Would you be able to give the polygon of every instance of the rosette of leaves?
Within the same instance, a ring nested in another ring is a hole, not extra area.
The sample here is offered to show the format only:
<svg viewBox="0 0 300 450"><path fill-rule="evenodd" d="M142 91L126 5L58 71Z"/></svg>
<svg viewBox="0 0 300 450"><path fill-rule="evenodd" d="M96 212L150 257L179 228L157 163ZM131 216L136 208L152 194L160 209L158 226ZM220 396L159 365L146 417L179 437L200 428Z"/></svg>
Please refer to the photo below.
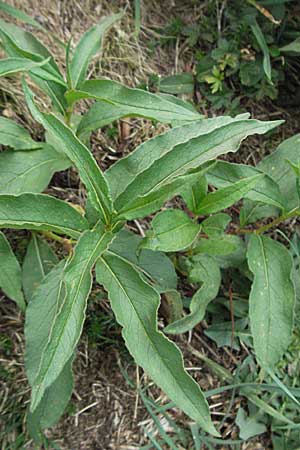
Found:
<svg viewBox="0 0 300 450"><path fill-rule="evenodd" d="M281 121L263 122L251 119L246 115L205 119L189 104L175 97L157 95L137 89L129 88L109 79L86 80L89 62L99 49L105 31L123 16L117 14L106 18L85 33L74 49L66 45L66 75L62 73L48 49L30 33L4 21L0 21L0 37L7 56L0 64L1 76L8 76L21 71L50 98L54 112L44 113L36 105L34 95L23 78L23 87L27 104L33 116L46 130L46 142L35 142L26 130L8 119L1 118L0 143L6 147L1 153L0 212L0 227L6 229L26 229L33 233L22 266L17 260L5 235L0 235L1 260L0 285L3 291L25 311L26 370L31 389L31 399L28 416L28 429L37 443L44 442L42 430L55 424L65 409L72 391L72 364L83 327L86 308L92 286L92 271L96 266L96 280L105 288L129 351L137 362L181 409L207 432L218 435L210 416L207 401L199 386L184 369L182 356L177 346L158 329L157 314L161 294L174 292L177 284L175 270L170 260L163 252L183 251L192 245L199 249L192 262L198 267L188 272L192 282L205 282L191 305L190 326L200 321L205 309L197 303L207 303L215 296L220 280L220 270L213 257L201 256L200 225L183 212L171 209L159 213L153 221L153 228L144 240L126 230L126 221L144 217L161 209L165 203L176 195L182 195L191 211L198 215L210 215L228 207L243 197L277 209L285 209L278 184L267 171L241 166L235 171L232 165L215 161L218 156L237 151L242 140L255 133L264 134L279 125ZM129 116L142 117L171 124L170 130L141 144L130 154L103 172L85 144L91 131ZM76 168L87 193L86 211L82 211L69 203L43 193L53 173L70 167ZM254 275L253 299L259 290L269 298L267 313L271 315L273 302L267 282L255 269L255 258L265 264L264 255L285 257L284 247L264 236L252 235L248 252L250 256L249 266ZM66 245L70 251L69 258L59 260L43 236ZM224 223L220 225L206 222L208 245L216 245ZM73 114L74 104L83 99L97 100L83 117ZM219 190L206 194L205 173L218 181L211 181ZM263 363L268 347L261 349L256 345L257 356ZM221 237L227 246L236 247L236 241ZM282 289L289 292L292 288L287 278ZM252 316L260 314L253 305ZM285 261L278 258L278 270ZM284 274L290 272L287 261ZM277 309L277 319L282 312ZM205 278L209 267L209 279Z"/></svg>

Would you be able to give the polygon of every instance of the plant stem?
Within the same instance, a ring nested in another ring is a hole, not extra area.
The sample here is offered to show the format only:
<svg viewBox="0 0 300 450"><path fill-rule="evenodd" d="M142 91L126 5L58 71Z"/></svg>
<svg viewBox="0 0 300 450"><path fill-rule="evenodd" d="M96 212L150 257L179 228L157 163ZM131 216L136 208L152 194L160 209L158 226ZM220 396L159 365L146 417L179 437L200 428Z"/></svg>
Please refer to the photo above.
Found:
<svg viewBox="0 0 300 450"><path fill-rule="evenodd" d="M259 234L263 233L276 226L288 219L299 215L300 214L299 207L295 207L297 208L294 208L290 211L278 217L268 224L262 226L256 229L251 230L251 229L242 228L238 228L234 234L250 234L252 233Z"/></svg>

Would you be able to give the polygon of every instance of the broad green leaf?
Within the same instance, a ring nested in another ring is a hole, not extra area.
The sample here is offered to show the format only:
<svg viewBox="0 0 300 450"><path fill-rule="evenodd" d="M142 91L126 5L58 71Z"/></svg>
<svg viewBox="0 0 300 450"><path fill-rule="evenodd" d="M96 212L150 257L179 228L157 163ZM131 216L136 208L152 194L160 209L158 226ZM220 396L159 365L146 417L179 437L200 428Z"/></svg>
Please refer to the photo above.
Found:
<svg viewBox="0 0 300 450"><path fill-rule="evenodd" d="M197 168L205 163L214 159L222 154L237 151L242 140L252 134L263 134L281 123L282 122L262 122L254 120L236 120L231 123L225 125L190 140L186 143L180 144L174 147L167 153L153 162L151 166L137 175L116 200L115 205L117 211L129 204L138 196L144 196L153 190L158 188L170 182L179 176L184 175L190 170Z"/></svg>
<svg viewBox="0 0 300 450"><path fill-rule="evenodd" d="M156 290L160 292L163 292L176 289L177 285L177 277L174 266L169 258L163 252L156 252L146 249L139 249L143 238L126 230L121 230L116 237L105 254L110 254L118 256L125 261L131 264L134 268L142 273ZM96 278L97 276L97 265L96 267Z"/></svg>
<svg viewBox="0 0 300 450"><path fill-rule="evenodd" d="M91 98L96 100L105 101L121 108L128 108L129 115L133 114L139 116L160 121L160 122L169 123L173 121L194 121L202 117L197 113L175 104L160 96L140 89L127 87L115 81L104 79L90 80L82 83L79 90L71 90L66 93L67 101L71 104L79 100L84 99Z"/></svg>
<svg viewBox="0 0 300 450"><path fill-rule="evenodd" d="M216 214L211 216L201 222L201 227L203 232L207 234L210 237L219 237L223 235L225 231L226 228L230 222L231 221L231 217L227 214L223 213L218 213Z"/></svg>
<svg viewBox="0 0 300 450"><path fill-rule="evenodd" d="M183 250L190 246L195 240L200 231L200 225L195 222L181 210L172 209L168 209L157 214L151 223L152 227L150 231L146 232L146 236L141 243L141 247L153 250L158 250L166 252L170 252Z"/></svg>
<svg viewBox="0 0 300 450"><path fill-rule="evenodd" d="M106 249L111 242L114 236L111 232L106 232L103 224L99 223L93 230L88 230L83 234L78 242L73 254L64 269L63 276L63 282L65 287L66 293L59 310L52 321L49 339L44 348L38 370L32 384L32 389L31 412L35 410L41 401L47 388L56 380L65 366L72 356L81 334L84 321L87 301L92 285L92 276L91 272L97 260Z"/></svg>
<svg viewBox="0 0 300 450"><path fill-rule="evenodd" d="M43 148L35 150L19 151L8 150L0 153L0 194L14 194L42 192L48 185L52 177L55 172L67 169L70 165L70 161L61 154L56 152L51 146L42 144Z"/></svg>
<svg viewBox="0 0 300 450"><path fill-rule="evenodd" d="M200 169L183 176L180 176L168 183L151 191L147 194L143 196L139 196L132 202L127 205L118 212L118 220L125 218L130 220L148 215L155 212L163 206L166 201L181 193L181 190L187 186L193 185L202 178L211 165L211 162L206 165L203 165Z"/></svg>
<svg viewBox="0 0 300 450"><path fill-rule="evenodd" d="M214 259L207 255L196 255L190 261L192 266L188 278L191 283L199 283L202 285L193 296L190 305L190 313L186 316L172 323L163 330L168 333L175 334L183 333L190 330L204 319L207 306L217 295L221 284L221 274L218 266Z"/></svg>
<svg viewBox="0 0 300 450"><path fill-rule="evenodd" d="M10 298L15 301L21 310L24 311L25 309L25 304L24 297L22 292L21 269L20 265L12 250L10 245L4 234L0 231L0 289Z"/></svg>
<svg viewBox="0 0 300 450"><path fill-rule="evenodd" d="M9 57L11 58L0 59L0 77L9 75L20 72L33 70L33 69L44 65L48 63L49 59L39 62L35 62L29 59L13 57Z"/></svg>
<svg viewBox="0 0 300 450"><path fill-rule="evenodd" d="M257 169L264 173L275 182L276 182L280 190L280 198L282 198L283 209L288 211L294 208L298 205L299 201L296 182L297 182L297 176L290 164L300 165L300 135L298 134L282 142L275 151L265 158L258 164ZM242 217L241 224L250 223L265 217L274 216L278 216L278 210L263 205L259 205L248 201L244 203L244 207L242 211Z"/></svg>
<svg viewBox="0 0 300 450"><path fill-rule="evenodd" d="M189 94L194 92L194 78L192 73L182 73L162 78L159 82L159 88L161 92L172 94Z"/></svg>
<svg viewBox="0 0 300 450"><path fill-rule="evenodd" d="M108 292L112 307L118 321L123 328L123 336L130 352L136 361L181 409L207 432L216 435L217 433L210 419L209 409L203 394L196 383L184 370L182 357L177 347L162 334L157 328L157 311L159 304L159 294L140 277L138 273L132 266L116 256L107 255L100 258L101 264L98 265L98 279Z"/></svg>
<svg viewBox="0 0 300 450"><path fill-rule="evenodd" d="M204 253L210 255L226 255L230 254L234 252L239 248L236 242L232 241L232 235L222 235L224 236L211 237L207 239L203 238L198 240L194 248L193 249L193 253Z"/></svg>
<svg viewBox="0 0 300 450"><path fill-rule="evenodd" d="M167 154L175 147L180 144L188 143L192 139L198 137L234 121L239 120L238 117L234 119L230 117L221 117L213 119L200 120L194 123L179 126L149 140L139 146L131 153L127 156L119 160L106 171L106 175L111 189L113 199L117 198L134 179L140 174L150 168L154 161L158 160ZM184 148L182 144L182 152Z"/></svg>
<svg viewBox="0 0 300 450"><path fill-rule="evenodd" d="M54 252L46 241L41 239L37 234L33 234L29 243L23 263L22 268L22 281L24 293L27 301L29 302L35 290L45 277L52 269L58 263L58 259Z"/></svg>
<svg viewBox="0 0 300 450"><path fill-rule="evenodd" d="M232 330L232 321L224 321L213 323L204 333L217 344L218 347L231 347L236 350L240 350L239 339L244 340L249 338L249 332L245 330L248 323L248 319L240 319L235 321L234 328L234 336Z"/></svg>
<svg viewBox="0 0 300 450"><path fill-rule="evenodd" d="M236 164L223 161L218 161L216 165L211 168L207 175L208 182L218 188L223 188L231 185L231 184L246 178L254 176L261 173L266 173L260 169L260 165L257 167L253 167L241 164ZM266 176L262 177L252 189L245 194L245 198L258 202L273 206L277 208L284 209L285 203L281 192L277 183L273 178L266 174Z"/></svg>
<svg viewBox="0 0 300 450"><path fill-rule="evenodd" d="M214 192L208 194L201 202L197 211L197 214L204 215L218 212L231 206L239 200L259 182L259 179L265 176L262 174L258 174L251 177L243 179L227 187L221 188Z"/></svg>
<svg viewBox="0 0 300 450"><path fill-rule="evenodd" d="M63 201L44 194L25 193L17 196L2 194L0 196L0 228L27 229L40 231L45 230L53 231L76 238L89 226L84 217L74 208L67 203Z"/></svg>
<svg viewBox="0 0 300 450"><path fill-rule="evenodd" d="M123 12L118 14L113 14L104 18L96 25L88 30L81 38L73 53L73 57L70 64L70 76L72 87L77 88L85 79L87 73L88 65L92 57L98 52L102 42L103 36L105 33L114 23L122 18Z"/></svg>
<svg viewBox="0 0 300 450"><path fill-rule="evenodd" d="M293 41L286 45L280 48L280 51L286 53L297 56L300 55L300 36Z"/></svg>
<svg viewBox="0 0 300 450"><path fill-rule="evenodd" d="M249 312L251 328L256 356L263 368L272 368L280 359L290 343L293 324L293 314L295 299L295 290L291 279L292 267L292 262L291 257L287 249L281 244L266 236L252 235L250 239L247 255L249 267L254 276L254 279L249 300L250 307Z"/></svg>
<svg viewBox="0 0 300 450"><path fill-rule="evenodd" d="M14 121L4 117L0 117L0 144L5 145L17 150L32 150L37 148L41 148L43 144L41 142L37 142L32 139L28 131Z"/></svg>
<svg viewBox="0 0 300 450"><path fill-rule="evenodd" d="M58 313L64 301L66 293L63 283L63 272L66 261L61 261L58 265L54 267L43 279L36 289L26 311L25 333L26 341L25 366L30 385L32 385L37 374L45 348L50 338L52 326L55 317ZM28 414L28 426L31 436L35 438L39 436L40 430L54 425L63 412L71 394L73 384L71 367L73 358L71 357L54 383L47 389L38 407L34 412Z"/></svg>
<svg viewBox="0 0 300 450"><path fill-rule="evenodd" d="M51 133L61 148L78 169L80 176L88 191L93 205L103 216L106 223L111 213L112 207L106 180L104 176L88 148L82 144L71 129L55 116L52 114L41 113L34 104L32 93L26 84L22 83L25 92L27 103L35 119L41 123L47 131Z"/></svg>
<svg viewBox="0 0 300 450"><path fill-rule="evenodd" d="M226 246L232 245L232 252L226 254L220 255L215 255L215 259L217 262L220 268L225 269L231 268L231 267L240 269L245 261L246 259L246 248L244 240L240 237L235 235L229 235L229 233L226 237ZM233 245L236 248L233 250Z"/></svg>
<svg viewBox="0 0 300 450"><path fill-rule="evenodd" d="M204 198L207 194L208 186L207 180L205 176L204 176L195 183L188 186L181 191L181 195L189 210L195 213L199 207L199 206Z"/></svg>

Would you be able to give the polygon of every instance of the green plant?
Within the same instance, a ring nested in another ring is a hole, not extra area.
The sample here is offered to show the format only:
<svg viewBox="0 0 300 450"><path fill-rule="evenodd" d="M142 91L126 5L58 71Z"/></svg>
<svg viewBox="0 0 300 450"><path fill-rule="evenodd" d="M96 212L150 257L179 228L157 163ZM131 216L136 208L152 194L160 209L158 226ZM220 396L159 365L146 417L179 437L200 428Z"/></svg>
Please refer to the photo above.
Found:
<svg viewBox="0 0 300 450"><path fill-rule="evenodd" d="M289 197L289 205L274 172L277 168L291 171L290 181L298 177L289 164L276 153L265 160L260 168L215 161L218 156L237 151L242 140L255 133L263 134L280 125L281 121L264 122L244 116L203 119L191 105L175 97L155 94L127 87L107 79L85 80L89 61L96 52L106 29L121 18L121 13L104 19L85 34L73 51L70 44L66 48L66 78L62 74L50 53L32 34L0 20L0 35L3 47L8 56L0 63L1 74L6 76L19 71L25 72L51 100L54 112L44 114L35 103L33 93L23 78L23 88L27 104L33 116L46 129L45 142L37 142L20 126L5 118L1 118L0 144L10 147L1 153L0 228L27 229L33 233L21 268L4 233L0 234L1 256L0 286L26 313L26 371L32 391L28 423L28 430L37 442L43 442L42 429L52 426L59 418L69 400L72 390L72 364L84 322L86 305L92 286L92 269L96 267L96 279L106 289L117 321L121 324L126 345L134 358L177 405L206 432L218 436L204 395L197 384L185 371L180 351L157 327L157 312L161 294L166 293L171 305L179 301L178 295L174 295L177 283L175 270L169 258L161 252L174 252L188 250L188 256L175 263L181 271L183 267L193 283L203 282L203 286L193 298L188 316L180 318L180 308L175 311L176 320L165 330L172 333L189 329L201 320L207 304L216 296L221 277L219 267L232 266L232 259L239 268L244 261L245 245L238 234L252 235L248 244L248 262L254 281L250 299L250 319L257 358L265 370L271 370L282 355L289 343L293 318L294 288L291 279L292 263L288 251L279 243L263 235L272 225L299 213L297 196ZM134 152L118 161L104 172L100 169L87 144L90 132L127 116L142 117L171 124L174 128L138 146ZM42 193L54 172L71 166L75 165L87 192L86 210ZM255 229L236 229L233 236L224 232L230 216L215 214L239 201L243 197L247 198L241 214L243 228L255 216L279 215L272 223ZM126 229L126 222L147 216L157 211L176 195L181 195L191 212L192 218L182 211L170 209L161 212L152 220L152 229L143 240ZM74 114L74 104L81 99L95 99L96 103L82 116ZM60 261L44 238L57 242L70 255ZM221 240L223 250L219 264L210 254L221 254L217 249ZM218 190L207 194L207 181ZM299 163L288 149L288 157L294 165Z"/></svg>
<svg viewBox="0 0 300 450"><path fill-rule="evenodd" d="M228 2L218 9L218 3L213 0L206 2L201 8L201 16L196 23L186 25L182 19L174 19L166 29L161 31L162 36L161 41L156 45L174 45L175 41L184 42L185 51L188 46L193 53L194 73L183 73L156 79L152 84L162 92L188 94L198 90L202 98L202 102L211 104L215 109L221 109L233 112L237 111L241 101L245 98L252 98L258 100L269 97L274 100L278 97L279 86L285 91L295 91L295 80L300 62L295 57L299 56L299 39L298 2L288 2L275 0L266 2L236 0ZM289 79L294 80L290 84Z"/></svg>

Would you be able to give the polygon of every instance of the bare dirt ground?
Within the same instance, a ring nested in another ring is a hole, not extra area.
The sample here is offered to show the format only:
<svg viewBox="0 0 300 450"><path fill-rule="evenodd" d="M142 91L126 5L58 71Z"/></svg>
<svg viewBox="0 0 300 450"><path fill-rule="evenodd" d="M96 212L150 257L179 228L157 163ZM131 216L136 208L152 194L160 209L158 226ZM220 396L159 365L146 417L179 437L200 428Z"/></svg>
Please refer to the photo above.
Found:
<svg viewBox="0 0 300 450"><path fill-rule="evenodd" d="M149 385L148 396L163 403L168 400L133 363L122 343L120 328L110 315L108 302L98 288L94 289L89 309L87 322L75 362L75 389L70 406L59 424L47 434L49 438L54 439L63 450L122 450L138 449L149 442L146 431L155 429L153 421L147 412L139 394L139 388ZM84 31L98 21L102 16L126 8L126 14L120 24L112 29L105 40L103 51L95 58L91 68L92 77L107 76L130 85L137 85L151 74L165 75L175 73L192 66L193 62L187 46L178 43L175 49L158 47L152 55L144 42L156 32L157 26L164 26L173 16L184 15L186 21L201 18L203 2L181 1L145 1L143 7L143 21L139 41L134 37L133 3L125 0L101 1L8 0L9 4L20 8L37 19L48 29L67 42L71 36L75 43ZM24 342L23 335L23 317L9 300L1 297L0 312L1 345L0 349L2 384L0 403L0 413L2 417L2 450L22 448L33 449L32 444L24 433L24 414L29 398L29 390L23 367ZM118 136L112 138L99 132L93 134L93 151L103 169L144 140L164 130L165 126L154 127L147 121L133 119L120 123ZM248 108L257 118L265 119L285 117L288 124L279 130L271 142L260 138L251 138L237 157L245 163L254 164L280 141L294 133L299 125L299 116L270 104L267 109L249 104ZM1 80L1 108L4 115L15 118L36 136L40 136L42 130L35 125L24 104L19 77ZM192 347L220 363L233 372L244 357L243 353L220 350L203 336L202 328L198 325L189 341ZM220 381L188 350L186 337L179 337L178 343L184 351L186 367L192 368L193 375L205 390L220 386ZM49 191L61 196L76 199L78 203L83 202L84 194L78 182L76 172L70 170L68 174L58 174L52 181ZM222 428L224 437L235 439L238 435L234 422L236 412L243 399L236 397ZM216 421L228 408L231 397L223 394L210 398L211 410ZM243 450L271 449L269 438L267 434L242 446ZM37 32L40 37L50 48L62 66L64 66L64 55L61 49L53 45L50 36ZM17 245L21 256L28 236L23 232L10 235ZM185 428L187 421L178 410L173 410L172 417ZM95 322L95 317L99 317L100 325ZM137 233L139 228L133 224Z"/></svg>

